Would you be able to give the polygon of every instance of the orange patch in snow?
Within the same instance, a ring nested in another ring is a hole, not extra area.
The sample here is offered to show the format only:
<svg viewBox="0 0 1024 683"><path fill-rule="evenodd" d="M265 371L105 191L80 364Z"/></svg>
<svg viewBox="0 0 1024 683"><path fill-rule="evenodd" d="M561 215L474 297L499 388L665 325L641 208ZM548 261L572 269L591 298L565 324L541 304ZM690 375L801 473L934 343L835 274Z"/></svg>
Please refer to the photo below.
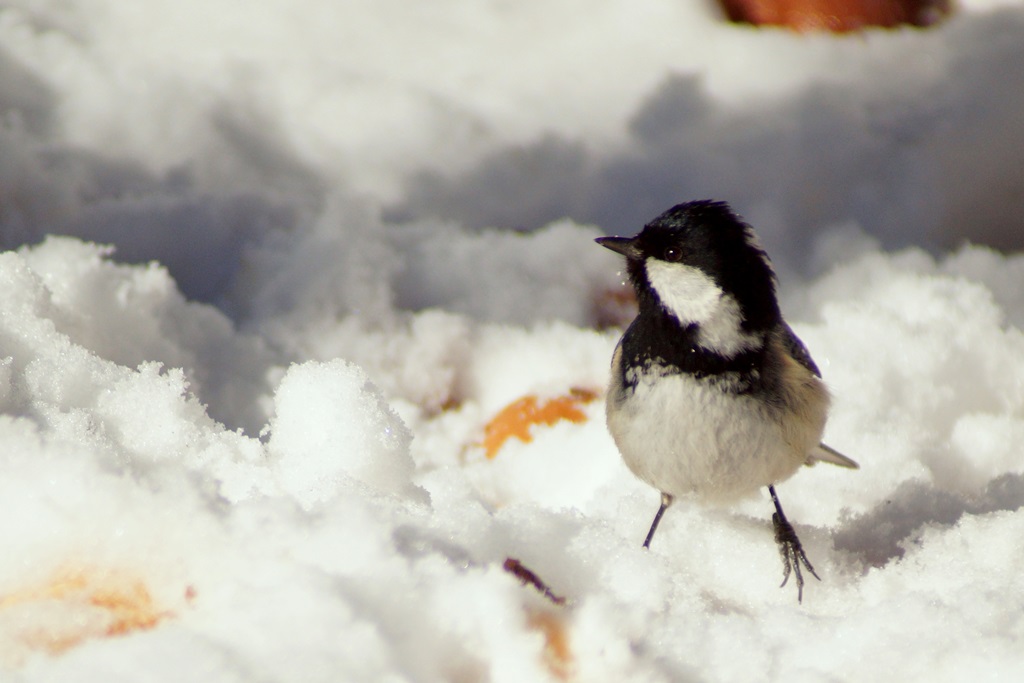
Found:
<svg viewBox="0 0 1024 683"><path fill-rule="evenodd" d="M574 423L584 423L587 418L580 406L596 399L597 393L588 389L572 388L568 395L559 396L541 403L535 395L529 395L521 398L507 406L486 425L483 446L488 459L493 459L508 439L514 437L525 443L531 442L533 437L530 432L531 425L542 424L551 426L564 419Z"/></svg>
<svg viewBox="0 0 1024 683"><path fill-rule="evenodd" d="M567 680L571 676L573 668L573 657L565 624L563 620L559 615L546 611L533 611L528 614L527 621L529 627L544 635L545 645L543 656L544 662L553 675L562 680Z"/></svg>
<svg viewBox="0 0 1024 683"><path fill-rule="evenodd" d="M126 574L92 569L72 569L58 572L48 581L0 596L0 615L17 611L14 633L24 648L58 654L88 639L116 636L152 628L171 613L159 610L143 580Z"/></svg>

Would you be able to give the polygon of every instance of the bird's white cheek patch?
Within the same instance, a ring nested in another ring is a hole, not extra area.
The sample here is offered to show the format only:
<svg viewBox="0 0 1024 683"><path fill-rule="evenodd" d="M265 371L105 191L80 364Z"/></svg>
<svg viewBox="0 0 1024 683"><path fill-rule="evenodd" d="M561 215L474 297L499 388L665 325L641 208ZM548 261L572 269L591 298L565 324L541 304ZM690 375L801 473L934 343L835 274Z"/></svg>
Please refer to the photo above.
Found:
<svg viewBox="0 0 1024 683"><path fill-rule="evenodd" d="M738 303L733 296L727 294L706 274L694 267L649 258L645 264L648 280L664 307L683 324L697 324L699 328L698 343L705 348L726 355L731 355L758 347L762 342L760 337L743 332L741 328L742 317Z"/></svg>
<svg viewBox="0 0 1024 683"><path fill-rule="evenodd" d="M697 268L653 259L648 259L645 265L649 282L664 306L682 322L702 324L713 317L724 293L713 280Z"/></svg>

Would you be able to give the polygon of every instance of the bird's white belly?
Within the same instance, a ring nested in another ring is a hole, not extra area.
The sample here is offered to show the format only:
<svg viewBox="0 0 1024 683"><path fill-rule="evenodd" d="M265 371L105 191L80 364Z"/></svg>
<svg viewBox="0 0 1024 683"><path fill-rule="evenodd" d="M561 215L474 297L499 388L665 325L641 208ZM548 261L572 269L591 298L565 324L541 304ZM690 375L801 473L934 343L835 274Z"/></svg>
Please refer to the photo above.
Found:
<svg viewBox="0 0 1024 683"><path fill-rule="evenodd" d="M726 392L710 380L697 379L687 373L661 375L649 372L641 374L634 390L614 386L609 393L607 416L609 430L630 470L641 479L661 491L678 496L687 496L709 503L725 503L750 494L761 487L787 479L807 460L808 453L819 441L824 427L824 412L819 419L801 420L798 416L750 397Z"/></svg>

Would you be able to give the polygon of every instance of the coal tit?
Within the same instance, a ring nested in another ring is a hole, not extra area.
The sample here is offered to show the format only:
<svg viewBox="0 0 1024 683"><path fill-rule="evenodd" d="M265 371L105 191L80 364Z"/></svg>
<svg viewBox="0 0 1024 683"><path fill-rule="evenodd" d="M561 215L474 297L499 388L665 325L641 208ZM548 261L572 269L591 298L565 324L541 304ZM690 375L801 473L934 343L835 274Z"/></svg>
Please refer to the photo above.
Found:
<svg viewBox="0 0 1024 683"><path fill-rule="evenodd" d="M696 201L676 205L650 222L634 237L601 237L596 242L626 257L629 278L637 294L638 312L614 351L606 409L608 428L626 464L635 475L661 492L661 504L643 544L647 548L664 513L677 496L705 503L728 503L766 487L774 504L773 525L784 567L783 587L793 572L802 601L803 579L801 565L818 578L781 506L774 485L790 477L802 466L820 461L857 469L857 463L821 443L830 399L819 371L806 348L783 319L776 297L774 270L752 230L724 202Z"/></svg>

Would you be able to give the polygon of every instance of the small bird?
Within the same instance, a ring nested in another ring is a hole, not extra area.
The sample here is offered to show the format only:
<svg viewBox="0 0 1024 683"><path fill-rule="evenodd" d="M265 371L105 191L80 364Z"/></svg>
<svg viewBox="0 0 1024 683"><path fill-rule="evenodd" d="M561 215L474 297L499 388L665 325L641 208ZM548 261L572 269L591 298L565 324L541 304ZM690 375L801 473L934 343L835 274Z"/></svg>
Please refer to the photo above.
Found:
<svg viewBox="0 0 1024 683"><path fill-rule="evenodd" d="M658 216L633 237L600 237L597 243L626 257L628 274L637 296L638 313L615 348L606 405L607 426L629 470L661 493L661 503L643 545L647 549L666 510L678 496L713 504L733 502L766 486L776 510L771 519L784 568L783 587L794 573L801 602L803 587L802 565L819 580L780 504L774 485L792 476L800 466L824 462L855 469L859 464L821 442L831 398L806 347L782 318L776 295L776 278L769 259L752 230L723 202L706 200L681 203Z"/></svg>

